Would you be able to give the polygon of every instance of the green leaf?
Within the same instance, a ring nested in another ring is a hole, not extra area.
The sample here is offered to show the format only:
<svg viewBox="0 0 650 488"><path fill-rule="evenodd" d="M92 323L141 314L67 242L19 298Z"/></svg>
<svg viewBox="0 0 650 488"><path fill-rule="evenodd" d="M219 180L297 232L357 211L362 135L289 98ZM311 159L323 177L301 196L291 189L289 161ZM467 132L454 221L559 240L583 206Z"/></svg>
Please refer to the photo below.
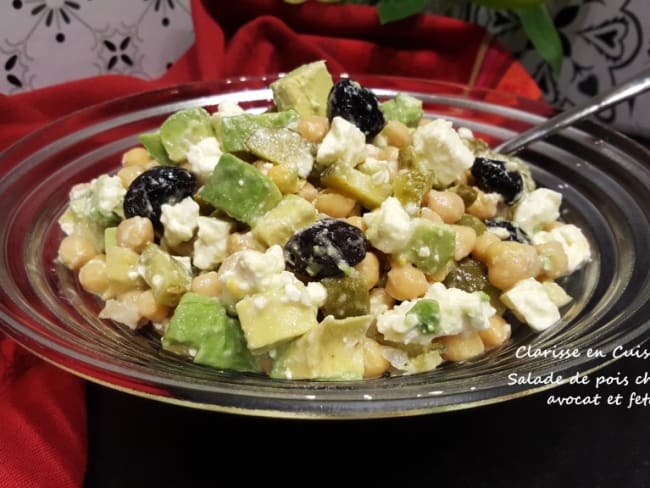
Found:
<svg viewBox="0 0 650 488"><path fill-rule="evenodd" d="M382 24L400 20L422 12L423 12L429 3L429 0L380 0L377 4L377 9L380 22Z"/></svg>
<svg viewBox="0 0 650 488"><path fill-rule="evenodd" d="M524 31L542 58L551 65L554 75L557 79L561 70L563 58L563 54L561 41L552 19L545 5L538 5L524 8L519 8L514 10L520 19Z"/></svg>

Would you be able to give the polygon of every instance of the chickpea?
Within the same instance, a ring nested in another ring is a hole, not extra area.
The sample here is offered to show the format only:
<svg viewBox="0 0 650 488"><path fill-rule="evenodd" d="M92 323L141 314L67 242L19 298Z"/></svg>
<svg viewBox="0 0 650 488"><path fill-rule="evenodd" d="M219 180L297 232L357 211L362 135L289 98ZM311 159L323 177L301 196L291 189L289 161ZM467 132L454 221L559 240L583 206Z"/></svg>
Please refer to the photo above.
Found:
<svg viewBox="0 0 650 488"><path fill-rule="evenodd" d="M144 172L144 168L139 165L132 165L128 166L125 166L120 169L117 174L123 187L127 190L135 178Z"/></svg>
<svg viewBox="0 0 650 488"><path fill-rule="evenodd" d="M495 315L490 318L489 323L490 323L489 328L479 331L480 336L486 349L491 349L499 346L506 342L511 337L511 326L499 315Z"/></svg>
<svg viewBox="0 0 650 488"><path fill-rule="evenodd" d="M143 147L134 147L125 152L122 157L122 165L125 167L136 165L137 166L141 166L147 163L152 159L148 151Z"/></svg>
<svg viewBox="0 0 650 488"><path fill-rule="evenodd" d="M397 300L408 300L422 297L427 291L429 284L424 273L414 266L409 263L394 265L387 274L387 277L385 289L388 294Z"/></svg>
<svg viewBox="0 0 650 488"><path fill-rule="evenodd" d="M469 333L462 333L457 335L440 337L439 340L444 345L444 350L442 354L443 358L449 361L456 362L467 360L482 354L485 350L483 342L478 332L473 332Z"/></svg>
<svg viewBox="0 0 650 488"><path fill-rule="evenodd" d="M420 209L420 217L435 223L443 223L443 221L439 214L438 214L434 211L428 207L425 206Z"/></svg>
<svg viewBox="0 0 650 488"><path fill-rule="evenodd" d="M541 267L540 260L535 247L530 245L512 241L503 241L493 244L488 248L486 262L488 269L488 279L491 284L502 290L508 290L520 280L537 276Z"/></svg>
<svg viewBox="0 0 650 488"><path fill-rule="evenodd" d="M487 258L487 252L490 246L501 241L500 239L496 234L486 231L477 237L477 238L471 252L472 257L478 261L485 262Z"/></svg>
<svg viewBox="0 0 650 488"><path fill-rule="evenodd" d="M146 246L154 240L154 231L152 223L147 217L135 216L124 220L118 225L116 233L116 241L119 246L129 248L138 253L142 252Z"/></svg>
<svg viewBox="0 0 650 488"><path fill-rule="evenodd" d="M493 219L497 214L498 210L499 196L495 194L489 194L479 191L476 199L471 206L467 207L467 213L472 215L481 219Z"/></svg>
<svg viewBox="0 0 650 488"><path fill-rule="evenodd" d="M208 271L210 272L202 273L193 278L191 286L191 291L200 295L211 297L219 297L223 291L223 284L219 281L217 272L213 271Z"/></svg>
<svg viewBox="0 0 650 488"><path fill-rule="evenodd" d="M408 146L411 142L411 133L408 127L403 123L397 120L389 120L382 130L382 134L384 135L388 144L395 147L400 148Z"/></svg>
<svg viewBox="0 0 650 488"><path fill-rule="evenodd" d="M152 290L146 290L139 294L137 299L138 311L141 316L146 319L153 322L161 322L169 315L170 309L169 307L159 303L155 299Z"/></svg>
<svg viewBox="0 0 650 488"><path fill-rule="evenodd" d="M476 231L470 227L459 225L453 225L455 232L455 243L454 260L459 261L470 254L476 243L477 238Z"/></svg>
<svg viewBox="0 0 650 488"><path fill-rule="evenodd" d="M363 342L364 364L364 378L374 378L381 377L389 368L390 364L386 358L382 355L381 346L379 343L369 337L365 337Z"/></svg>
<svg viewBox="0 0 650 488"><path fill-rule="evenodd" d="M298 122L297 131L302 137L311 142L318 143L322 141L329 129L329 122L326 117L314 115L311 115L304 117Z"/></svg>
<svg viewBox="0 0 650 488"><path fill-rule="evenodd" d="M424 204L439 215L445 223L452 224L456 222L462 217L465 212L465 208L464 201L456 192L431 190L424 196Z"/></svg>
<svg viewBox="0 0 650 488"><path fill-rule="evenodd" d="M107 291L109 285L109 281L106 272L106 263L104 254L98 254L89 260L80 268L78 277L81 285L88 292L100 295Z"/></svg>
<svg viewBox="0 0 650 488"><path fill-rule="evenodd" d="M356 201L338 193L326 191L324 192L320 192L312 202L318 211L334 218L343 218L349 216L356 206Z"/></svg>
<svg viewBox="0 0 650 488"><path fill-rule="evenodd" d="M543 278L554 280L565 275L568 271L568 257L561 244L556 241L549 241L549 242L537 245L536 247L542 266L541 274Z"/></svg>
<svg viewBox="0 0 650 488"><path fill-rule="evenodd" d="M318 194L318 190L315 186L308 182L305 182L303 186L298 190L296 194L301 197L310 202L314 201Z"/></svg>
<svg viewBox="0 0 650 488"><path fill-rule="evenodd" d="M378 258L373 252L367 252L363 260L354 267L358 271L365 281L368 289L371 289L378 283L380 275L380 263Z"/></svg>
<svg viewBox="0 0 650 488"><path fill-rule="evenodd" d="M94 244L88 239L79 235L71 234L73 235L66 236L60 243L58 251L58 259L69 269L76 271L93 257L98 254Z"/></svg>
<svg viewBox="0 0 650 488"><path fill-rule="evenodd" d="M305 181L299 178L298 174L286 165L274 165L269 168L267 173L269 178L274 182L282 194L291 194L300 191L305 182Z"/></svg>

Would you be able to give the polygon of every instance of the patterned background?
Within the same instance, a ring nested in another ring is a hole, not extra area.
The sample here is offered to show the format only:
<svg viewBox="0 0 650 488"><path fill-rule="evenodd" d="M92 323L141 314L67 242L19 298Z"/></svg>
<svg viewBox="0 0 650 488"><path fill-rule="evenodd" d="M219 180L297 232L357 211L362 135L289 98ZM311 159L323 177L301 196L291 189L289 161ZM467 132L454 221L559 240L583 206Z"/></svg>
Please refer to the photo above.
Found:
<svg viewBox="0 0 650 488"><path fill-rule="evenodd" d="M12 93L103 73L122 73L147 78L159 77L194 41L189 0L3 0L0 14L0 93ZM518 57L537 81L549 102L560 108L573 105L628 78L650 61L650 0L551 0L550 8L563 40L565 58L560 79L554 79L547 64L542 61L527 40L514 14L478 7L459 7L454 14L484 26ZM601 114L600 119L620 129L639 135L650 136L650 93Z"/></svg>

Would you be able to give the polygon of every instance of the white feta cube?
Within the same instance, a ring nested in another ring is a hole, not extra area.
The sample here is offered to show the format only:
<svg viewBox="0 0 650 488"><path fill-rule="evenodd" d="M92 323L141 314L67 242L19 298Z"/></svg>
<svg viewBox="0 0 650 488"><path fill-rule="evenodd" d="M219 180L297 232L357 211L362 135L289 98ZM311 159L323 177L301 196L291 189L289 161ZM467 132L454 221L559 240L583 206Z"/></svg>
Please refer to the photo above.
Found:
<svg viewBox="0 0 650 488"><path fill-rule="evenodd" d="M354 125L341 117L337 116L332 119L330 128L318 148L316 159L319 164L324 165L330 165L336 162L351 166L355 166L365 160L366 154L366 138L364 133Z"/></svg>
<svg viewBox="0 0 650 488"><path fill-rule="evenodd" d="M533 244L540 244L552 241L556 241L560 243L568 258L568 273L572 273L587 263L591 260L591 249L588 241L581 229L572 224L565 224L554 228L550 231L539 231L532 236Z"/></svg>
<svg viewBox="0 0 650 488"><path fill-rule="evenodd" d="M192 171L202 183L208 180L223 153L219 143L216 137L208 137L203 139L196 144L190 145L186 155L187 159Z"/></svg>
<svg viewBox="0 0 650 488"><path fill-rule="evenodd" d="M557 322L560 318L560 313L556 304L552 301L544 287L540 282L533 278L528 278L518 282L510 289L501 295L501 301L521 320L537 331L545 330Z"/></svg>
<svg viewBox="0 0 650 488"><path fill-rule="evenodd" d="M161 216L160 220L164 228L164 237L168 244L173 247L190 240L194 236L194 232L198 226L199 206L191 197L187 197L176 204L163 204L161 207Z"/></svg>
<svg viewBox="0 0 650 488"><path fill-rule="evenodd" d="M451 122L443 119L437 119L419 127L413 132L413 148L417 156L421 158L434 172L439 183L445 186L449 185L462 176L465 170L470 169L475 159L473 153L469 150L453 127Z"/></svg>
<svg viewBox="0 0 650 488"><path fill-rule="evenodd" d="M193 246L194 251L193 262L194 266L202 270L214 269L220 263L225 259L228 249L228 237L232 226L230 222L215 218L199 216L197 238Z"/></svg>
<svg viewBox="0 0 650 488"><path fill-rule="evenodd" d="M403 249L409 241L413 232L413 226L410 216L402 206L397 198L390 197L383 201L380 207L372 211L365 214L363 218L367 226L365 234L374 247L386 253L394 253Z"/></svg>
<svg viewBox="0 0 650 488"><path fill-rule="evenodd" d="M559 218L562 199L562 195L555 191L545 188L539 188L524 195L519 203L515 207L512 221L530 235L540 230L543 225L555 221Z"/></svg>

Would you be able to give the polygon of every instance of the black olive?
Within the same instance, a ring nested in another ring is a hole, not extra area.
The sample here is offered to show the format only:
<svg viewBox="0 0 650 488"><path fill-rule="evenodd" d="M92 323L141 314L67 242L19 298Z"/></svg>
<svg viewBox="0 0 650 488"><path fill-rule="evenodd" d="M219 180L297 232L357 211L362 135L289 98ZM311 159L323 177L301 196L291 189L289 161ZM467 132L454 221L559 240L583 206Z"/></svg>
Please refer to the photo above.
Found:
<svg viewBox="0 0 650 488"><path fill-rule="evenodd" d="M138 216L146 217L150 219L157 233L162 233L162 225L160 221L162 204L174 204L193 194L196 186L196 179L192 173L182 168L174 166L155 166L138 175L132 182L126 192L123 205L124 213L127 218Z"/></svg>
<svg viewBox="0 0 650 488"><path fill-rule="evenodd" d="M517 200L521 193L523 188L523 179L520 173L516 171L508 171L505 166L505 162L480 157L476 157L474 162L471 171L478 187L485 192L496 192L502 195L506 204L511 205Z"/></svg>
<svg viewBox="0 0 650 488"><path fill-rule="evenodd" d="M511 222L506 220L500 219L496 219L494 220L490 220L484 221L488 228L493 227L497 227L505 229L508 233L508 237L502 240L514 241L526 244L531 244L531 240L527 233L522 229Z"/></svg>
<svg viewBox="0 0 650 488"><path fill-rule="evenodd" d="M334 117L339 116L358 127L365 134L367 139L371 139L381 131L385 124L385 119L383 113L380 109L377 97L369 90L363 87L358 83L347 79L343 79L334 84L329 93L327 103L327 116L330 122Z"/></svg>
<svg viewBox="0 0 650 488"><path fill-rule="evenodd" d="M365 237L360 229L341 220L327 218L317 222L293 235L284 247L284 257L288 269L301 276L314 279L329 277L343 276L348 269L363 260L366 254L367 245Z"/></svg>

